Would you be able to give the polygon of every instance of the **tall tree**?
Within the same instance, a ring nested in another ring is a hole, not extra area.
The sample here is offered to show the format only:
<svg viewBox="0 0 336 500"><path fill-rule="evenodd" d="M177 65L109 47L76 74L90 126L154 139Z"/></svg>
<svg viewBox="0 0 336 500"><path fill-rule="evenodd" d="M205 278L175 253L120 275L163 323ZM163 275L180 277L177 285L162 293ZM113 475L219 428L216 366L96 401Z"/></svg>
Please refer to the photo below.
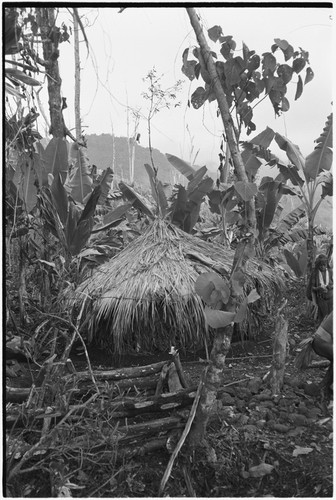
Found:
<svg viewBox="0 0 336 500"><path fill-rule="evenodd" d="M80 65L79 37L78 10L74 8L72 14L73 18L74 40L74 48L75 70L75 105L74 109L75 119L75 123L76 137L77 141L81 141L81 114L80 107L81 85L81 81L80 74L81 70Z"/></svg>
<svg viewBox="0 0 336 500"><path fill-rule="evenodd" d="M39 59L38 62L44 66L46 70L48 86L48 92L50 119L51 123L50 133L55 138L63 138L65 135L65 130L62 111L61 84L62 82L60 75L58 60L59 56L59 44L62 36L60 28L56 26L55 7L38 7L36 10L36 19L41 32L43 51L43 60Z"/></svg>

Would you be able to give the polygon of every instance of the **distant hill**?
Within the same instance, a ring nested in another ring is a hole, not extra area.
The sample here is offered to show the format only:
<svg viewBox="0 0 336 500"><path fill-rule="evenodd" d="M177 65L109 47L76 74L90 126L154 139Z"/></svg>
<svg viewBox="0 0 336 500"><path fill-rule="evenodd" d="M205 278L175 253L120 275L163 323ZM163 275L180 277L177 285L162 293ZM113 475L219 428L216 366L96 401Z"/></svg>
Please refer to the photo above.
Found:
<svg viewBox="0 0 336 500"><path fill-rule="evenodd" d="M99 169L105 169L113 164L112 152L113 150L112 135L108 134L103 134L99 135L93 134L87 136L88 153L89 159L91 164L95 164ZM114 147L115 153L114 170L116 179L121 179L129 183L129 163L128 140L126 137L114 137ZM173 185L177 182L185 183L185 180L168 161L165 156L159 150L155 149L153 151L154 162L158 169L158 176L161 181ZM135 183L145 188L149 188L150 184L148 176L144 167L145 162L151 164L150 158L149 149L141 146L136 143L135 148ZM329 196L320 206L315 221L316 224L331 229L333 224L332 217L333 213L332 206L332 200ZM287 196L282 199L282 203L284 207L284 213L288 213L300 204L300 200L294 197ZM258 176L260 180L264 175L274 177L278 174L277 169L268 167L262 167ZM215 180L217 176L216 172L208 171L208 175Z"/></svg>
<svg viewBox="0 0 336 500"><path fill-rule="evenodd" d="M113 147L112 136L109 134L103 134L99 135L93 134L87 136L88 155L91 164L95 164L98 168L104 170L109 167L113 167L113 169L117 178L129 183L129 162L128 139L125 137L113 137L115 156L113 166ZM135 182L145 187L150 187L149 179L144 166L145 163L151 164L149 149L141 146L136 143L135 146L135 163L134 161ZM164 183L174 184L179 174L171 165L163 154L158 149L153 149L153 157L155 165L158 169L158 178Z"/></svg>

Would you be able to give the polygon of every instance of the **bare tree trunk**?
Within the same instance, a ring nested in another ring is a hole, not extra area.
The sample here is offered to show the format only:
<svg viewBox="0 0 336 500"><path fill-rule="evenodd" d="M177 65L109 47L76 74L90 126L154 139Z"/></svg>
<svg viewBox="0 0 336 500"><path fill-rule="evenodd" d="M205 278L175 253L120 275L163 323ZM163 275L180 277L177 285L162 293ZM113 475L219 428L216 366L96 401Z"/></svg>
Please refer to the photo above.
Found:
<svg viewBox="0 0 336 500"><path fill-rule="evenodd" d="M225 366L225 360L231 344L232 332L232 325L228 327L217 329L216 332L213 346L210 357L210 363L201 395L195 418L189 436L189 442L192 448L206 445L205 438L207 424L214 410L218 391L223 382L222 377L223 370Z"/></svg>
<svg viewBox="0 0 336 500"><path fill-rule="evenodd" d="M197 14L195 8L186 8L192 26L196 35L206 67L206 69L209 74L211 81L217 100L224 127L226 136L237 177L241 181L248 182L248 179L242 159L234 133L233 124L224 90L220 82L217 72L216 66L211 55L211 51L204 34ZM255 206L254 199L246 202L247 212L247 221L250 228L255 229L256 225Z"/></svg>
<svg viewBox="0 0 336 500"><path fill-rule="evenodd" d="M64 137L65 133L62 111L61 86L61 81L58 62L59 50L60 28L56 27L55 22L55 7L42 8L36 8L37 21L41 32L43 47L43 54L47 76L50 120L51 123L50 132L55 138L60 137Z"/></svg>
<svg viewBox="0 0 336 500"><path fill-rule="evenodd" d="M278 310L275 321L275 328L273 348L273 358L270 375L270 383L273 397L279 397L283 386L284 376L286 365L287 346L288 338L288 322L282 313L283 308L287 305L287 300L285 300Z"/></svg>
<svg viewBox="0 0 336 500"><path fill-rule="evenodd" d="M80 70L81 72L80 64L79 41L79 29L77 17L73 12L74 36L74 47L75 69L75 106L74 110L75 114L75 120L76 140L79 141L81 140L81 122L80 99Z"/></svg>

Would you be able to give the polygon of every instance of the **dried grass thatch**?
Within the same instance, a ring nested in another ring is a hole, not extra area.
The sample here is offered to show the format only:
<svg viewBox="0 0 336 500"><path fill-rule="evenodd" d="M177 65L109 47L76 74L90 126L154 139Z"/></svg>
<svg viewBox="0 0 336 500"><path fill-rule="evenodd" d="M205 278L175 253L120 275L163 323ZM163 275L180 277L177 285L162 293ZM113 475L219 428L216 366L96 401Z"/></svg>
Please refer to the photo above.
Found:
<svg viewBox="0 0 336 500"><path fill-rule="evenodd" d="M88 296L89 309L85 313L91 315L90 326L92 336L98 343L110 347L114 353L118 354L133 346L140 345L142 350L148 351L169 349L171 344L183 349L193 350L202 346L207 331L202 300L194 291L194 285L198 275L211 270L225 275L229 274L234 254L232 250L205 242L194 236L190 235L161 219L156 219L144 234L131 243L115 257L95 270L92 276L85 280L75 291L75 301L78 305ZM282 281L276 277L272 268L251 258L248 264L246 287L250 289L256 286L261 296L274 296Z"/></svg>

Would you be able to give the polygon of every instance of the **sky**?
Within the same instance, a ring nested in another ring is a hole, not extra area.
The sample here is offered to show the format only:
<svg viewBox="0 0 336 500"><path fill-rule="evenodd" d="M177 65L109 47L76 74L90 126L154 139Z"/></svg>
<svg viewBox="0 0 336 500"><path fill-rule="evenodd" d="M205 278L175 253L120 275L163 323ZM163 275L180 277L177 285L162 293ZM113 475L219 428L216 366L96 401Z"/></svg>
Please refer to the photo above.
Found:
<svg viewBox="0 0 336 500"><path fill-rule="evenodd" d="M197 111L186 104L192 93L203 80L190 82L181 71L183 50L197 44L185 7L130 7L119 13L119 7L79 8L90 46L89 55L84 42L81 43L81 109L83 128L86 134L113 133L117 136L127 136L127 115L133 130L131 108L140 111L141 117L138 130L141 135L141 146L149 146L146 119L149 105L141 95L146 89L145 76L154 66L158 75L162 75L162 89L170 87L178 80L183 80L182 89L178 96L181 107L161 110L152 120L152 145L162 152L176 155L187 161L213 169L218 166L218 156L223 126L221 120L216 115L216 103L207 103ZM270 101L266 99L254 109L254 121L258 128L250 137L260 132L268 126L287 137L298 146L306 157L314 148L314 141L321 133L332 106L332 67L335 56L332 52L332 9L312 7L291 8L287 6L281 8L245 7L218 7L198 9L205 30L219 24L225 35L232 35L237 44L235 56L241 54L242 42L259 54L270 50L275 38L286 39L296 50L300 47L309 52L311 66L315 75L314 79L306 85L300 100L294 101L296 83L289 83L290 110L276 119ZM74 95L74 67L73 44L63 42L59 59L63 94L67 99L68 108L63 112L68 128L74 127L73 99ZM71 26L71 15L64 9L60 9L59 20ZM219 46L210 43L211 48L219 53ZM274 153L279 154L275 146Z"/></svg>

